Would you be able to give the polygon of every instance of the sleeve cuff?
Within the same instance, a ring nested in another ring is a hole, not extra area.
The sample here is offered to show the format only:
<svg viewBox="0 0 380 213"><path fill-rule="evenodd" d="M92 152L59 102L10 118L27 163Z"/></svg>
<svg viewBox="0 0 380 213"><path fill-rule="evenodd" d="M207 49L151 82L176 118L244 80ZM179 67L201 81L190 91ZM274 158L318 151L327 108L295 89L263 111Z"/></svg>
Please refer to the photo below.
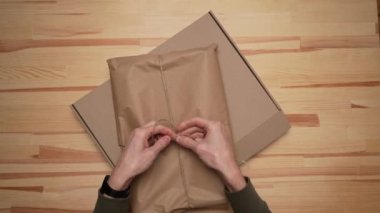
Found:
<svg viewBox="0 0 380 213"><path fill-rule="evenodd" d="M227 188L225 191L227 198L229 201L235 213L236 212L270 212L270 211L265 201L262 200L254 188L249 178L248 177L244 177L246 182L246 186L241 190L236 192L231 192L227 191Z"/></svg>
<svg viewBox="0 0 380 213"><path fill-rule="evenodd" d="M111 198L104 195L99 192L98 193L98 198L95 206L94 213L109 212L128 212L129 208L129 197L125 198Z"/></svg>

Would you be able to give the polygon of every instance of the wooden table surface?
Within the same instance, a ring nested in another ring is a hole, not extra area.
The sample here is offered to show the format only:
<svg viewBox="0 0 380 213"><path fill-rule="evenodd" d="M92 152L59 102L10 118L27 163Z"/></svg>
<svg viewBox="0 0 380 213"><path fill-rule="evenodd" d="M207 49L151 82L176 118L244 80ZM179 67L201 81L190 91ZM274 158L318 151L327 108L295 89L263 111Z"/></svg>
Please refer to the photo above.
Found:
<svg viewBox="0 0 380 213"><path fill-rule="evenodd" d="M258 191L275 212L380 212L380 55L377 4L376 0L309 0L258 1L248 0L230 1L176 0L158 1L84 0L1 0L0 5L0 212L91 212L97 197L97 190L105 174L111 169L68 106L109 78L106 58L145 53L167 39L212 8L215 13L286 113L292 125L288 134L243 166L242 171L252 179Z"/></svg>

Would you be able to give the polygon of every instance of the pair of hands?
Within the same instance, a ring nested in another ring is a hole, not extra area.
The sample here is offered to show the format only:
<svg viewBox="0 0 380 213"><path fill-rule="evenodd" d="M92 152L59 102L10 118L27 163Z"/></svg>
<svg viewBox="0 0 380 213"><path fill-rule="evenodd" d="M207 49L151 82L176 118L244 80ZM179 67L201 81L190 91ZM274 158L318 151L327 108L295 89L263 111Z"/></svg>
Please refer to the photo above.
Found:
<svg viewBox="0 0 380 213"><path fill-rule="evenodd" d="M108 183L110 187L116 190L125 190L136 176L142 173L148 169L161 151L173 141L184 147L193 151L206 165L220 173L226 185L230 191L238 191L244 188L246 183L235 160L234 154L231 143L228 139L227 134L222 123L217 121L212 121L200 118L193 118L178 125L177 129L178 133L167 127L160 125L155 125L155 122L151 122L141 127L134 130L131 136L131 140L127 149L124 149L122 154L111 174ZM154 135L162 135L154 144L150 146L149 139Z"/></svg>

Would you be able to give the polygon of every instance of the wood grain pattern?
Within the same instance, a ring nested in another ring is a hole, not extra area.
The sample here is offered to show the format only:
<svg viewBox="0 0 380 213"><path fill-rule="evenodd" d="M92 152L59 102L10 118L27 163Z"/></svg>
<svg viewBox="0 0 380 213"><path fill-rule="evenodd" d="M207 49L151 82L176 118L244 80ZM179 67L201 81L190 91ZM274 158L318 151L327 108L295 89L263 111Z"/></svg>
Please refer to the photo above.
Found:
<svg viewBox="0 0 380 213"><path fill-rule="evenodd" d="M146 53L211 9L213 10L285 112L292 126L290 132L242 166L243 173L252 178L257 190L268 203L274 212L380 212L380 57L378 0L323 0L305 1L299 0L265 1L242 0L232 1L173 0L161 1L103 0L99 1L77 0L0 0L0 212L91 212L97 197L97 190L105 174L111 170L68 106L109 78L106 59L113 57Z"/></svg>

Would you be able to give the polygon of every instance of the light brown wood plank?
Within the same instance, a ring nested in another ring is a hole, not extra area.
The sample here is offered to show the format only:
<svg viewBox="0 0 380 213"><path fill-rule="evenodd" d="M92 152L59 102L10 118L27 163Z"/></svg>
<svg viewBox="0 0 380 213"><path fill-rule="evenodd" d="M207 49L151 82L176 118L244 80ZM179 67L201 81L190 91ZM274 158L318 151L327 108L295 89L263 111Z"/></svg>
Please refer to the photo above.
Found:
<svg viewBox="0 0 380 213"><path fill-rule="evenodd" d="M14 0L0 2L0 212L91 212L95 203L98 189L105 174L112 170L70 109L70 104L110 78L106 61L110 57L142 54L146 53L195 20L209 10L213 10L284 111L292 126L288 133L241 167L243 173L251 178L259 194L267 201L273 212L335 212L339 213L380 212L380 85L379 0L317 0L313 1L295 0L271 1L241 0L236 1L170 0L166 1L100 0L96 1L80 0Z"/></svg>

